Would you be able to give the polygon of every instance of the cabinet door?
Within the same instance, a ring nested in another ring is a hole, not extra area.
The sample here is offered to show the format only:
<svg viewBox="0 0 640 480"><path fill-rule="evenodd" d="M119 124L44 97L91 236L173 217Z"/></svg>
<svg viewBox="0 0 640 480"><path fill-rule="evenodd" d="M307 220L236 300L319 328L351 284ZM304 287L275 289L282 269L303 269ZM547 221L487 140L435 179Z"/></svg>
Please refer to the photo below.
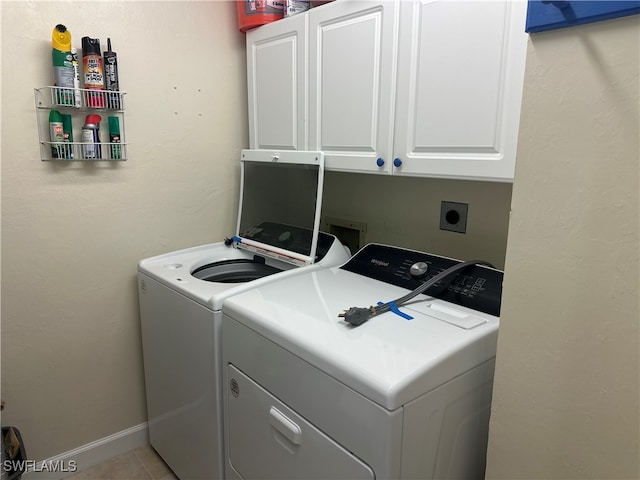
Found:
<svg viewBox="0 0 640 480"><path fill-rule="evenodd" d="M513 1L414 0L401 2L398 71L398 83L395 124L394 153L403 163L393 171L398 174L508 181L513 180L527 39L524 29L527 2Z"/></svg>
<svg viewBox="0 0 640 480"><path fill-rule="evenodd" d="M307 93L307 31L308 13L286 18L251 30L246 34L247 50L248 101L249 125L249 143L251 149L307 150L307 127L306 123L308 102Z"/></svg>
<svg viewBox="0 0 640 480"><path fill-rule="evenodd" d="M393 102L394 98L394 71L399 3L390 1L338 1L309 11L309 49L310 53L309 72L309 136L310 148L324 151L326 169L389 173L391 160Z"/></svg>
<svg viewBox="0 0 640 480"><path fill-rule="evenodd" d="M228 463L232 472L227 472L228 478L233 471L246 480L301 480L305 479L358 480L374 480L375 476L370 467L332 439L232 365L227 366L229 382L226 391L228 409L227 413Z"/></svg>

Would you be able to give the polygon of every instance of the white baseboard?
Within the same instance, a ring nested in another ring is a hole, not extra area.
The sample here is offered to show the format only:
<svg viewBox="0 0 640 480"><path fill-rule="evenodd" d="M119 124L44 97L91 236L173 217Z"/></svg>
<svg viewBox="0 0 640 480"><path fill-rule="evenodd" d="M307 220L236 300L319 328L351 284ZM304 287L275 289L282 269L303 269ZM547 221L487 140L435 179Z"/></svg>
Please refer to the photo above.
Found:
<svg viewBox="0 0 640 480"><path fill-rule="evenodd" d="M42 461L38 461L33 465L29 464L29 470L22 475L22 480L58 480L93 466L118 455L149 445L148 430L148 424L145 422L121 431Z"/></svg>

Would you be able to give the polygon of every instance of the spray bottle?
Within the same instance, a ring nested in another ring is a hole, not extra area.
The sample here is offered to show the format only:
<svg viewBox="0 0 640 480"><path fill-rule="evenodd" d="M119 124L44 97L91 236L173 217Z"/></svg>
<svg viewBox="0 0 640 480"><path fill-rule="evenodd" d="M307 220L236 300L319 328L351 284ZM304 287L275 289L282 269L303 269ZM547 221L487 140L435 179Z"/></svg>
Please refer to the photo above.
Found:
<svg viewBox="0 0 640 480"><path fill-rule="evenodd" d="M69 114L61 114L62 118L63 129L64 149L64 158L70 159L74 159L73 143L73 139L72 116Z"/></svg>
<svg viewBox="0 0 640 480"><path fill-rule="evenodd" d="M64 147L62 144L64 140L63 117L57 110L51 110L49 114L49 126L52 158L64 158L64 154L63 151Z"/></svg>
<svg viewBox="0 0 640 480"><path fill-rule="evenodd" d="M100 139L99 133L100 127L101 116L96 114L90 114L86 116L84 127L83 125L81 134L82 142L87 144L83 146L84 158L89 159L95 159L102 158Z"/></svg>
<svg viewBox="0 0 640 480"><path fill-rule="evenodd" d="M71 42L71 34L64 25L58 23L52 32L52 55L54 75L54 81L56 88L56 103L62 105L76 105L74 90L74 70L72 61Z"/></svg>
<svg viewBox="0 0 640 480"><path fill-rule="evenodd" d="M111 159L122 159L121 146L119 118L111 115L108 119L109 133L110 149Z"/></svg>
<svg viewBox="0 0 640 480"><path fill-rule="evenodd" d="M82 103L80 85L80 74L78 58L77 49L72 48L71 53L72 51L72 63L74 71L74 83L75 103L76 107L81 107Z"/></svg>
<svg viewBox="0 0 640 480"><path fill-rule="evenodd" d="M92 90L96 92L86 92L87 96L87 103L88 107L105 108L105 98L102 92L104 91L104 70L99 38L94 39L86 36L82 38L83 61L84 83L85 89Z"/></svg>

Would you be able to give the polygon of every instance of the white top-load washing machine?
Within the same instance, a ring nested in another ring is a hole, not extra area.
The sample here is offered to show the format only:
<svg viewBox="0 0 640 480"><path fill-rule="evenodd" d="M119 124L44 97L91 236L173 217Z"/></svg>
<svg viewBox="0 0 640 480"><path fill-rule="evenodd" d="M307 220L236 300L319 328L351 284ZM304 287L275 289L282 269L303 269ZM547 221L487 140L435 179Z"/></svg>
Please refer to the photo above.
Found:
<svg viewBox="0 0 640 480"><path fill-rule="evenodd" d="M502 271L474 264L453 275L450 281L433 278L461 261L385 245L368 244L340 268L324 269L266 284L231 298L223 307L222 335L223 341L226 477L248 479L483 479L502 286ZM393 303L390 311L374 316L359 326L350 325L337 315L351 307L367 307L396 300L428 279L436 284L403 305Z"/></svg>
<svg viewBox="0 0 640 480"><path fill-rule="evenodd" d="M241 197L236 235L224 241L165 254L140 261L138 267L138 282L148 420L150 443L176 474L182 480L223 478L223 445L221 399L221 346L220 341L221 307L226 298L279 277L286 277L325 267L343 264L349 257L348 250L334 237L318 231L323 179L323 155L318 152L277 152L244 150L241 159Z"/></svg>

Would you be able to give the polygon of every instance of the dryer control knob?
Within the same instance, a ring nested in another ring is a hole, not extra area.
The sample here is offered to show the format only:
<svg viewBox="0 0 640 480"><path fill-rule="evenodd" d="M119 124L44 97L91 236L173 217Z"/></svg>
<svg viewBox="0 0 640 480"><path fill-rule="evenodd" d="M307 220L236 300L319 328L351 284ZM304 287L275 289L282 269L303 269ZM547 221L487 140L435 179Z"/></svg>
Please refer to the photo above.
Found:
<svg viewBox="0 0 640 480"><path fill-rule="evenodd" d="M423 276L427 273L428 268L428 264L424 262L418 262L413 264L410 268L410 272L411 276L415 278L419 278Z"/></svg>

